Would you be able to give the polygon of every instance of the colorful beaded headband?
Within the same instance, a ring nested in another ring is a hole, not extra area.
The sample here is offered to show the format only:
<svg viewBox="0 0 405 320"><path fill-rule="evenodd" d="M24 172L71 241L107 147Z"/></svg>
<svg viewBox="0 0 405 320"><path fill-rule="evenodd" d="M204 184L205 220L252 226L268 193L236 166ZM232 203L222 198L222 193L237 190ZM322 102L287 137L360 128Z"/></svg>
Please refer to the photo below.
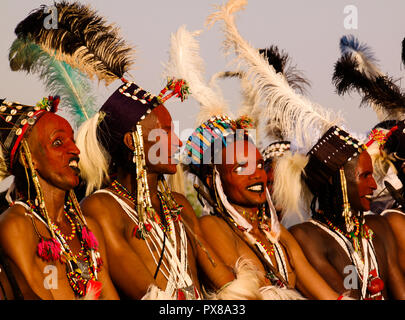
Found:
<svg viewBox="0 0 405 320"><path fill-rule="evenodd" d="M188 139L185 146L186 156L188 159L190 164L198 167L205 162L204 154L211 149L217 139L221 139L222 143L226 146L226 137L235 133L236 127L235 121L225 116L214 116L197 128Z"/></svg>

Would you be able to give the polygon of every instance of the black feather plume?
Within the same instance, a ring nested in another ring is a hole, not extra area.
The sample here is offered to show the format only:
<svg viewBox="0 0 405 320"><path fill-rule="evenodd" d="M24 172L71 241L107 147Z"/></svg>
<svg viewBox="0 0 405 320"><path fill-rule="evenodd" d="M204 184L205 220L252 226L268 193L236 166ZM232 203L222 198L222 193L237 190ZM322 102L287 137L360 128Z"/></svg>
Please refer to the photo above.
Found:
<svg viewBox="0 0 405 320"><path fill-rule="evenodd" d="M277 46L273 45L268 48L259 49L259 53L263 55L267 60L270 65L272 65L276 72L277 73L282 73L285 77L289 85L294 89L298 91L302 94L306 93L307 89L310 85L310 83L295 66L292 65L290 56L286 53L284 51L280 52Z"/></svg>
<svg viewBox="0 0 405 320"><path fill-rule="evenodd" d="M405 37L402 41L402 49L401 56L403 64L405 64Z"/></svg>
<svg viewBox="0 0 405 320"><path fill-rule="evenodd" d="M118 28L111 25L107 25L106 21L88 6L75 3L60 2L54 4L57 9L58 19L57 29L46 29L44 26L44 20L48 14L43 10L47 7L42 6L29 14L29 16L19 23L15 30L17 37L23 39L29 39L41 46L43 49L54 55L56 59L61 60L80 70L86 74L92 79L95 74L99 80L104 80L107 85L111 82L122 77L130 68L133 62L132 54L134 50L124 42L120 37L118 33Z"/></svg>
<svg viewBox="0 0 405 320"><path fill-rule="evenodd" d="M381 107L388 111L405 107L405 97L399 86L395 84L394 80L389 77L384 75L380 75L374 78L370 78L358 70L358 62L354 59L350 53L345 53L338 61L335 65L332 81L336 88L338 94L343 95L355 89L362 97L362 105L370 103Z"/></svg>

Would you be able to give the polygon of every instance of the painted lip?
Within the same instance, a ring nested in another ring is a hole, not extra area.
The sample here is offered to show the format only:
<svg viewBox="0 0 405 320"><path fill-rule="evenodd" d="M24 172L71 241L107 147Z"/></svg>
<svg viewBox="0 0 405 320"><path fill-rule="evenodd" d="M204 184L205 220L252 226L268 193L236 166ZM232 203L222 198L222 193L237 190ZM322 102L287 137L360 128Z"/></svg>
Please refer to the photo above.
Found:
<svg viewBox="0 0 405 320"><path fill-rule="evenodd" d="M256 183L251 185L246 188L247 190L251 192L260 193L264 192L264 183L260 182L258 183Z"/></svg>

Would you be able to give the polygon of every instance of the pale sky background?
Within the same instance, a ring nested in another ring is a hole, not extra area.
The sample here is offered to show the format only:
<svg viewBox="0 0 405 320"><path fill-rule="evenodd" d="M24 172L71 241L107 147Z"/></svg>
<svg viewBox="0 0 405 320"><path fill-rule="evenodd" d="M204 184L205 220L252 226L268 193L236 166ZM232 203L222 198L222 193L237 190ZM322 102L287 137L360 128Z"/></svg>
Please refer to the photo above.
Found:
<svg viewBox="0 0 405 320"><path fill-rule="evenodd" d="M237 24L242 36L256 47L261 48L274 44L289 54L293 61L311 83L309 94L310 99L328 108L341 111L346 118L348 129L357 132L365 132L377 123L377 118L370 108L358 108L360 100L357 94L343 98L336 95L331 80L334 64L340 56L339 43L340 37L346 34L353 34L372 48L382 70L395 78L403 77L405 71L401 63L401 42L405 35L405 0L378 1L374 0L307 0L303 1L295 0L274 1L270 0L250 0L245 10L238 14ZM80 1L90 4L110 22L115 22L121 29L123 38L136 47L136 61L131 74L134 81L144 88L156 94L164 87L165 81L162 77L162 63L167 62L170 34L183 24L191 31L204 28L205 19L213 10L213 6L226 2L222 0L173 0L169 1L157 0L140 1L134 0L104 0L90 1ZM2 14L0 21L1 38L0 47L0 97L26 104L34 104L48 93L35 75L28 75L23 72L11 72L8 63L8 50L15 37L13 28L33 10L43 4L51 5L54 1L40 0L1 0L0 7ZM228 69L229 59L223 57L221 49L223 36L217 23L213 28L206 30L200 37L201 55L206 63L206 72L207 80L215 72ZM166 104L174 120L180 121L180 132L187 128L192 128L198 111L198 105L192 98L183 103L178 100L169 100ZM238 107L239 95L239 83L235 79L221 82L224 89L224 94L234 108ZM346 30L344 24L345 17L344 8L349 5L355 5L358 11L358 29ZM100 84L95 83L94 88L98 96L100 106L113 91L118 87L119 83L113 83L106 89ZM184 140L188 137L180 136Z"/></svg>

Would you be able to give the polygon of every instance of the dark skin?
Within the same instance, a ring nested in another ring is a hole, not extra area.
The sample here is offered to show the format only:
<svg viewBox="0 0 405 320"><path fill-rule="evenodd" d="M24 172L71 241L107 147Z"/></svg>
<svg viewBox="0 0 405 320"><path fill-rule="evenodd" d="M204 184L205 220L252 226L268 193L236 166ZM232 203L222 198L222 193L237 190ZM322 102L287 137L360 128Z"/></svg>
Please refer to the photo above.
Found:
<svg viewBox="0 0 405 320"><path fill-rule="evenodd" d="M343 292L348 290L344 286L344 278L349 275L343 272L345 267L353 264L341 246L327 233L310 222L307 222L293 226L289 229L301 246L307 258L312 265L336 292ZM405 299L405 280L400 271L399 266L395 243L390 226L384 217L373 215L366 215L365 218L366 223L373 231L375 235L373 242L376 253L379 268L380 276L385 285L382 293L385 299ZM370 205L369 197L376 188L376 184L372 176L373 170L370 156L365 150L357 158L353 159L350 164L345 166L345 173L347 184L348 195L352 210L357 216L362 217L362 212L367 211ZM357 299L361 298L359 290L351 289L350 296ZM348 172L353 172L348 166L352 165L355 169L353 174L348 174Z"/></svg>
<svg viewBox="0 0 405 320"><path fill-rule="evenodd" d="M262 156L254 144L246 140L235 142L245 146L241 148L228 146L222 154L222 164L216 166L220 175L224 190L228 200L239 213L245 211L247 216L257 217L258 207L266 201L265 188L267 181L267 176L264 169ZM337 299L338 293L333 291L309 263L295 238L282 225L279 241L286 258L290 287L299 289L304 296L314 299ZM246 258L252 261L257 268L265 275L265 267L254 251L249 247L247 239L238 235L229 225L226 221L216 216L205 216L200 219L205 238L228 267L233 267L240 257ZM248 220L252 227L250 234L270 248L271 244L264 233L259 227L258 219ZM212 188L212 176L208 176L206 182ZM273 265L277 266L275 255L270 255ZM253 166L254 170L248 174L244 174ZM251 187L260 184L264 188ZM268 284L263 277L263 286ZM227 162L225 156L234 161ZM238 150L244 150L244 152L238 154ZM232 155L231 159L229 151Z"/></svg>
<svg viewBox="0 0 405 320"><path fill-rule="evenodd" d="M145 241L132 236L135 225L115 200L109 194L97 193L84 199L81 204L84 214L95 219L106 237L107 253L110 264L110 271L112 279L124 296L133 299L139 299L143 297L150 285L155 285L165 291L167 281L162 272L157 273L156 281L153 277L157 266L150 253ZM163 174L173 174L177 171L173 155L182 144L173 131L171 116L165 107L161 105L153 110L141 123L143 129L144 147L147 169L147 176L151 198L152 206L164 221L157 193L159 176ZM191 206L184 196L177 193L173 193L176 202L184 207L181 213L182 219L190 228L191 232L186 228L188 239L187 249L188 253L189 273L197 289L201 292L197 271L198 266L209 279L219 287L234 279L233 273L227 269L209 248L202 237L197 218ZM119 182L133 194L136 190L136 174L134 170L125 170L119 167L117 178ZM148 141L147 137L152 129L162 130L168 134L159 136L153 141ZM122 138L129 151L134 150L133 140L129 132ZM215 267L210 261L208 257L197 243L194 234L210 253L215 262ZM167 160L163 163L155 160L153 154L161 159L167 156ZM158 153L155 148L150 153L151 147L156 148L156 143L162 147ZM128 204L134 208L134 204L130 200L124 199ZM175 222L176 235L179 231L179 225ZM128 160L130 163L132 155L128 155ZM217 272L218 269L224 269L224 272ZM179 237L177 239L179 247Z"/></svg>
<svg viewBox="0 0 405 320"><path fill-rule="evenodd" d="M75 299L74 293L68 282L65 265L57 261L44 261L37 254L38 237L34 230L32 221L26 214L25 208L20 205L13 205L0 216L0 244L10 261L10 265L25 299ZM67 235L71 233L70 223L64 215L64 201L66 193L78 184L78 172L69 166L70 160L78 158L80 152L74 143L73 131L68 122L64 119L52 113L47 113L38 120L27 138L31 153L34 167L38 173L39 181L50 220L57 224L63 234ZM99 274L99 280L103 285L101 299L119 299L108 273L108 261ZM53 264L57 269L57 289L45 289L44 281L48 274L44 272L45 267ZM91 219L87 220L89 229L93 231L99 243L99 249L102 259L106 260L104 240L99 228ZM39 233L46 238L51 238L50 232L44 225L35 219L35 225ZM67 242L75 255L80 250L80 243L77 237Z"/></svg>

